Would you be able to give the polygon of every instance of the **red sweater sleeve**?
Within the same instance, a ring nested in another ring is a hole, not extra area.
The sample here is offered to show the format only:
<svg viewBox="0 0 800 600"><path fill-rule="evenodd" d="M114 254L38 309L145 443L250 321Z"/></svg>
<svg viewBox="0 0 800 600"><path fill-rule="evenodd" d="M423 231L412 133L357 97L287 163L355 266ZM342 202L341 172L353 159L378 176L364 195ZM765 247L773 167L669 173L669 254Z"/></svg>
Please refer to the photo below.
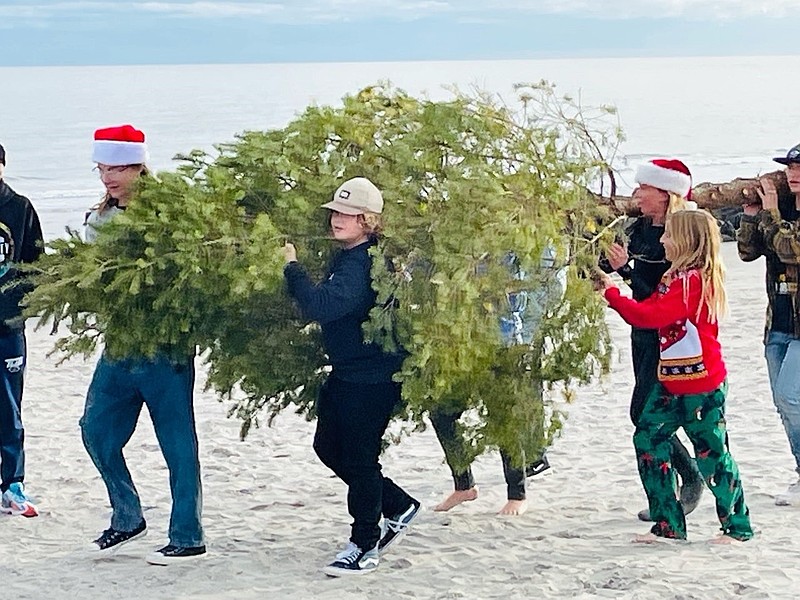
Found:
<svg viewBox="0 0 800 600"><path fill-rule="evenodd" d="M618 288L608 288L605 292L605 296L610 306L631 326L650 329L657 329L683 319L696 316L701 296L701 282L697 273L691 273L673 280L665 293L656 292L648 298L639 302L622 296ZM684 282L689 286L688 294L684 298Z"/></svg>

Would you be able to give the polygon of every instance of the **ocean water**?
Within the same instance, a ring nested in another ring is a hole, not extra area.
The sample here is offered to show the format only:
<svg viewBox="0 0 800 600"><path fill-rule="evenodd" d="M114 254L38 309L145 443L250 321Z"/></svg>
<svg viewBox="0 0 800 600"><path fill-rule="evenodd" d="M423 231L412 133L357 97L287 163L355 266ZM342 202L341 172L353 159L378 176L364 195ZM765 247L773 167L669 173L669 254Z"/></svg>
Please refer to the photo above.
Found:
<svg viewBox="0 0 800 600"><path fill-rule="evenodd" d="M790 74L800 72L800 56L781 57L741 57L432 62L158 66L51 67L0 67L0 141L7 149L6 181L36 203L48 239L62 234L66 226L78 227L85 209L95 203L103 191L90 160L93 129L129 121L146 132L151 156L150 166L157 170L172 168L172 156L196 148L212 150L215 143L229 141L240 131L281 127L311 103L336 105L343 95L385 79L413 94L425 93L434 100L449 97L448 86L477 87L513 99L513 83L550 80L561 93L579 95L584 105L612 104L618 108L620 122L626 136L620 155L623 192L632 183L631 170L641 159L668 155L682 158L692 169L695 181L726 181L736 177L749 177L780 167L769 158L783 154L800 139L800 80Z"/></svg>

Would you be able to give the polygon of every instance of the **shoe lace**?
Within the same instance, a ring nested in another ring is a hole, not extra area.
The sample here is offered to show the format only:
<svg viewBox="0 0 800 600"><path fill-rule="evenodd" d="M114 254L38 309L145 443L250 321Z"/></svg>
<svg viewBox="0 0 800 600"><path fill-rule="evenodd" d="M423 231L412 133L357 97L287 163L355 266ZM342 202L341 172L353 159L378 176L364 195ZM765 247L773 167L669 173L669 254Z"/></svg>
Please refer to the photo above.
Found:
<svg viewBox="0 0 800 600"><path fill-rule="evenodd" d="M385 532L392 531L396 533L402 531L408 527L408 523L399 520L384 518Z"/></svg>
<svg viewBox="0 0 800 600"><path fill-rule="evenodd" d="M384 518L385 529L397 532L401 531L409 527L411 521L416 514L418 507L412 504L405 512L394 515L394 518Z"/></svg>
<svg viewBox="0 0 800 600"><path fill-rule="evenodd" d="M336 560L344 562L350 564L354 562L358 559L361 554L361 549L354 543L351 540L344 549L336 555Z"/></svg>

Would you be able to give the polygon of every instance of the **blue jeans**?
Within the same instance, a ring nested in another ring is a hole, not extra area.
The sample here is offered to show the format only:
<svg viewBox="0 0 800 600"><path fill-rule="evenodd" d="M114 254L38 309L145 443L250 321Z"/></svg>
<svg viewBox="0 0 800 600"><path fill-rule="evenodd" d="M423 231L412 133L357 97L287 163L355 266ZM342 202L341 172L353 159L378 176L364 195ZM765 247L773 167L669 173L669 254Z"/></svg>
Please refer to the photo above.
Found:
<svg viewBox="0 0 800 600"><path fill-rule="evenodd" d="M783 332L770 331L766 337L765 353L774 403L783 423L796 464L796 470L800 474L800 340L794 336Z"/></svg>
<svg viewBox="0 0 800 600"><path fill-rule="evenodd" d="M134 432L142 406L147 405L157 438L169 471L172 505L169 532L170 543L177 546L190 547L204 545L201 521L202 495L197 439L193 406L194 365L191 357L180 363L160 355L152 359L132 358L115 361L103 355L99 360L88 391L84 413L80 422L85 447L102 477L107 489L112 509L111 528L122 531L132 531L143 521L143 515L140 500L124 458L122 451Z"/></svg>
<svg viewBox="0 0 800 600"><path fill-rule="evenodd" d="M11 483L24 481L24 430L21 417L21 411L26 352L24 331L16 331L5 335L0 335L0 491L5 491Z"/></svg>

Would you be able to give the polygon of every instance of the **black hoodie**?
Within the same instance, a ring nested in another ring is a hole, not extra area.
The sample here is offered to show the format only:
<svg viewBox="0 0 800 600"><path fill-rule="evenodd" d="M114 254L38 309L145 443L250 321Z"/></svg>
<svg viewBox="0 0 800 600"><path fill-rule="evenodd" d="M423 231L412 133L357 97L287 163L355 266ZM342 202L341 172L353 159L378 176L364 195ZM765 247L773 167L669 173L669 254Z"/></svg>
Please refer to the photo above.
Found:
<svg viewBox="0 0 800 600"><path fill-rule="evenodd" d="M26 291L25 286L15 286L10 289L1 289L19 275L14 266L16 264L35 261L43 251L43 237L38 216L30 201L12 190L4 181L0 179L0 335L7 335L13 331L22 329L24 324L18 318L21 314L20 303ZM15 320L8 324L9 319Z"/></svg>
<svg viewBox="0 0 800 600"><path fill-rule="evenodd" d="M315 285L302 267L296 262L287 264L284 271L290 295L296 300L304 317L321 324L323 345L333 368L332 374L342 380L358 383L372 384L392 381L393 374L400 370L405 354L385 352L377 343L365 343L361 325L369 318L369 311L375 305L376 294L371 285L371 269L372 259L368 249L376 243L369 241L349 249L341 250L334 255L325 279Z"/></svg>

